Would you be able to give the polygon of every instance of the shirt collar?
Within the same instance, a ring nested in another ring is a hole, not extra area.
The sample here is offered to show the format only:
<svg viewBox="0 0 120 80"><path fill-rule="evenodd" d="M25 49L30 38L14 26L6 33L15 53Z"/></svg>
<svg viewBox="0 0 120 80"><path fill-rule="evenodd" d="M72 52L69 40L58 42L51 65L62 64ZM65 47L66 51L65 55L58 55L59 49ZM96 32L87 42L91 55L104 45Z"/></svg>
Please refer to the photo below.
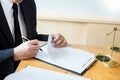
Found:
<svg viewBox="0 0 120 80"><path fill-rule="evenodd" d="M10 11L12 9L13 1L11 0L1 0L1 3L4 8L8 10L6 11Z"/></svg>

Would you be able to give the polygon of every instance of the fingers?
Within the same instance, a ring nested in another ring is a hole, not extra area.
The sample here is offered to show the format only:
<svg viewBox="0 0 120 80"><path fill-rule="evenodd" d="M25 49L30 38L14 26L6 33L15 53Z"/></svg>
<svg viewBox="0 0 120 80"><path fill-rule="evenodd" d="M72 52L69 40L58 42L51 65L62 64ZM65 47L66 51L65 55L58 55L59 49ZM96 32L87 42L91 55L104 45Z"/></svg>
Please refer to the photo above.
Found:
<svg viewBox="0 0 120 80"><path fill-rule="evenodd" d="M34 55L35 57L38 52L39 48L39 41L37 40L33 40L25 42L18 46L14 48L14 59L16 60L29 59L34 57Z"/></svg>
<svg viewBox="0 0 120 80"><path fill-rule="evenodd" d="M65 39L63 41L59 46L59 48L67 46L67 43Z"/></svg>
<svg viewBox="0 0 120 80"><path fill-rule="evenodd" d="M39 42L36 38L35 40L31 40L28 42L32 45L39 45Z"/></svg>
<svg viewBox="0 0 120 80"><path fill-rule="evenodd" d="M64 37L60 34L56 34L52 36L52 41L54 44L53 43L54 47L58 47L58 48L67 46L67 42Z"/></svg>
<svg viewBox="0 0 120 80"><path fill-rule="evenodd" d="M52 38L52 42L55 43L59 40L63 38L63 36L62 35L58 33L58 34L53 35Z"/></svg>
<svg viewBox="0 0 120 80"><path fill-rule="evenodd" d="M28 42L29 46L28 47L28 51L27 49L28 56L32 56L30 57L34 56L33 57L38 53L39 47L39 41L37 40L32 40Z"/></svg>
<svg viewBox="0 0 120 80"><path fill-rule="evenodd" d="M35 50L39 50L39 41L37 40L32 40L30 41L29 42L29 49Z"/></svg>
<svg viewBox="0 0 120 80"><path fill-rule="evenodd" d="M62 42L59 42L59 41L56 43L54 43L54 47L60 48L63 47L67 46L67 44L66 40L62 40Z"/></svg>
<svg viewBox="0 0 120 80"><path fill-rule="evenodd" d="M37 40L32 40L28 42L29 47L28 45L28 51L26 52L33 53L37 53L39 49L39 41Z"/></svg>
<svg viewBox="0 0 120 80"><path fill-rule="evenodd" d="M29 40L31 41L27 41L23 43L15 48L14 49L14 59L16 60L29 59L35 57L39 50L39 41L37 40ZM58 48L62 47L67 46L67 42L64 37L60 34L58 33L59 34L52 35L52 43L55 43L53 45L55 46L53 47L58 47Z"/></svg>

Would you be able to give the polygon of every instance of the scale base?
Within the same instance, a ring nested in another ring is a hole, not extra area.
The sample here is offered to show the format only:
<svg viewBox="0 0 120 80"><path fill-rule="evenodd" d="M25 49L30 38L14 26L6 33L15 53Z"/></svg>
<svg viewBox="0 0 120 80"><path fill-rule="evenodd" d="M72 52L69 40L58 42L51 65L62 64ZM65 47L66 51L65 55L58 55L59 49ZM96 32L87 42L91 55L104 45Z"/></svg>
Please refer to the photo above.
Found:
<svg viewBox="0 0 120 80"><path fill-rule="evenodd" d="M96 59L100 61L105 62L105 65L109 67L119 67L119 63L115 61L110 57L106 55L98 55L97 54Z"/></svg>
<svg viewBox="0 0 120 80"><path fill-rule="evenodd" d="M106 66L110 67L114 67L115 68L119 67L119 63L113 60L110 60L110 61L106 63Z"/></svg>

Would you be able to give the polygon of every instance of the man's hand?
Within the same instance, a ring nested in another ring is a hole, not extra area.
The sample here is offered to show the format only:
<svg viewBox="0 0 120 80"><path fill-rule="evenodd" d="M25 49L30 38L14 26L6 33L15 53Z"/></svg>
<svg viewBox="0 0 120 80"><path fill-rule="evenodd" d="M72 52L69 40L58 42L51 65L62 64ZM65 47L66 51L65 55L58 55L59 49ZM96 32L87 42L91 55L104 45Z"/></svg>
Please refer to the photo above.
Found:
<svg viewBox="0 0 120 80"><path fill-rule="evenodd" d="M53 34L52 37L52 43L54 43L53 46L59 48L67 46L68 44L64 37L60 34L59 33L57 34Z"/></svg>
<svg viewBox="0 0 120 80"><path fill-rule="evenodd" d="M35 57L39 49L39 41L37 40L30 40L32 41L27 41L14 48L14 59L15 61L25 59L29 59L34 57L34 55Z"/></svg>

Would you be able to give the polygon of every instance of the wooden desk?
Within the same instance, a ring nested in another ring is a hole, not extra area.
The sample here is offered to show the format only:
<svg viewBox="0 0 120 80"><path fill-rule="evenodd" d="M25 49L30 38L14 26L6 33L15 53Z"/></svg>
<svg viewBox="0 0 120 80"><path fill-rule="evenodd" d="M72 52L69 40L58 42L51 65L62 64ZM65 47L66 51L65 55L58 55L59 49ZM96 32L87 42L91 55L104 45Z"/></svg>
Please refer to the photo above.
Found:
<svg viewBox="0 0 120 80"><path fill-rule="evenodd" d="M93 80L120 80L120 67L116 68L114 68L106 67L103 62L99 61L96 62L96 63L92 65L92 66L83 76L83 77L90 78ZM34 59L29 59L31 60L23 60L21 61L19 66L18 67L16 71L18 71L24 68L29 65L29 66L33 66L42 68L56 71L63 72L63 73L77 75L75 74L62 69L56 67L45 63ZM76 45L72 45L72 47L81 49L86 50L95 54L102 53L106 54L107 52L108 54L108 49L104 47L90 46L84 46ZM120 64L120 54L118 53L114 53L116 54L112 57L115 57L119 62Z"/></svg>

